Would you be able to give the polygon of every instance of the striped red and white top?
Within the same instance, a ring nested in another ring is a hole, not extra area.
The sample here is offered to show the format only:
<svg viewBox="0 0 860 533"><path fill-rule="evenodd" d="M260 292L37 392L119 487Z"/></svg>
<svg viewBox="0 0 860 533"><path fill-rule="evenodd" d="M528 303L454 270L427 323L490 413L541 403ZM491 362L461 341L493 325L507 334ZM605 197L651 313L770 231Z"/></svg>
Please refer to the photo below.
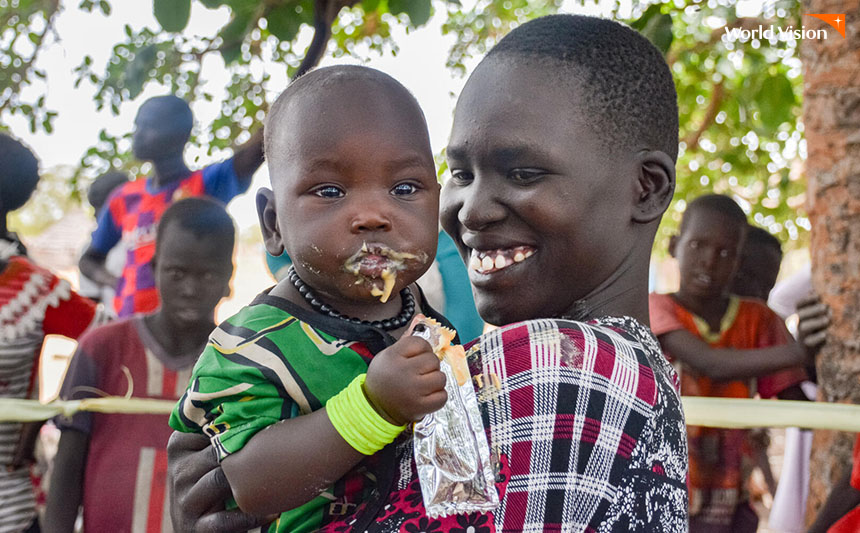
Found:
<svg viewBox="0 0 860 533"><path fill-rule="evenodd" d="M96 304L72 292L68 283L58 278L48 271L37 266L24 257L14 256L6 259L6 265L0 273L0 398L24 399L37 397L36 380L38 368L37 361L44 337L49 334L57 334L76 339L97 317ZM35 499L28 466L10 470L5 466L11 464L22 437L22 423L0 423L0 493L0 533L17 533L29 527L36 515Z"/></svg>

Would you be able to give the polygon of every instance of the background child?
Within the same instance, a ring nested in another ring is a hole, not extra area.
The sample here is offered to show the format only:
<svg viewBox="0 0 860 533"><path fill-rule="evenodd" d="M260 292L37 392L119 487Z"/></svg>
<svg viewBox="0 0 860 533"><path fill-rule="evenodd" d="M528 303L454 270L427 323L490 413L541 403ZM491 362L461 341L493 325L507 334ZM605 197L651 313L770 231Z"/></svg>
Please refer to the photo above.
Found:
<svg viewBox="0 0 860 533"><path fill-rule="evenodd" d="M227 160L193 172L185 165L183 153L193 127L193 118L188 103L177 97L169 95L149 99L142 104L136 117L131 149L139 160L152 162L153 170L152 176L128 182L109 197L106 208L100 213L90 246L80 259L79 266L82 273L97 283L115 288L114 308L119 317L154 311L159 305L150 261L153 256L156 227L161 215L171 203L183 197L209 195L226 203L249 187L253 173L262 163L262 131L258 131ZM128 251L123 272L119 279L105 268L106 255L121 241Z"/></svg>
<svg viewBox="0 0 860 533"><path fill-rule="evenodd" d="M678 233L670 241L670 253L679 261L680 287L677 293L664 295L652 294L650 300L651 326L667 356L680 364L681 386L683 395L746 398L758 393L764 398L776 396L798 400L803 396L798 386L807 377L802 368L817 350L793 341L782 320L762 302L740 299L729 292L748 228L744 212L730 197L707 194L689 203ZM755 531L758 519L747 503L746 482L751 468L746 430L707 428L688 426L688 440L690 459L690 508L692 532L736 532Z"/></svg>
<svg viewBox="0 0 860 533"><path fill-rule="evenodd" d="M123 319L93 330L82 338L63 383L61 394L66 400L92 397L94 391L123 397L130 389L133 397L177 400L181 396L190 377L192 368L214 327L214 310L221 298L229 294L229 282L233 271L234 225L223 205L213 199L189 198L175 203L166 210L158 229L153 267L157 289L161 298L160 310L152 314ZM45 530L52 532L72 532L80 504L83 508L84 532L129 531L170 531L166 485L166 445L171 431L164 415L97 414L81 412L68 419L57 419L57 425L62 431L50 486Z"/></svg>
<svg viewBox="0 0 860 533"><path fill-rule="evenodd" d="M403 86L385 74L364 67L342 66L315 70L294 81L274 103L265 128L267 157L273 189L258 192L258 211L267 250L275 257L287 250L295 269L281 282L217 328L193 373L191 385L171 417L171 426L182 431L203 431L212 438L240 509L256 515L282 513L269 531L315 531L324 525L352 530L351 518L365 503L384 497L397 468L397 453L411 453L411 448L391 444L406 425L445 404L444 377L427 342L414 336L398 340L417 309L436 318L414 283L432 262L436 246L439 190L424 117L414 98ZM396 274L387 301L385 279Z"/></svg>
<svg viewBox="0 0 860 533"><path fill-rule="evenodd" d="M37 382L39 357L45 335L55 334L76 338L101 317L95 304L71 291L69 284L21 256L22 248L16 238L3 238L0 242L0 398L38 399ZM37 532L39 527L29 465L32 461L34 447L42 422L34 423L0 423L0 531ZM29 149L16 140L0 133L0 221L2 232L6 236L6 221L9 213L23 206L35 190L39 180L38 161Z"/></svg>
<svg viewBox="0 0 860 533"><path fill-rule="evenodd" d="M97 219L109 195L117 188L129 181L127 173L118 171L111 171L97 177L92 183L87 191L87 200L94 210ZM81 273L79 280L79 293L97 302L103 303L112 313L113 309L113 299L115 295L115 286L111 286L99 284L88 278L85 274ZM105 257L104 268L118 278L121 274L126 260L126 252L123 246L116 244Z"/></svg>
<svg viewBox="0 0 860 533"><path fill-rule="evenodd" d="M769 295L775 284L779 273L783 255L780 242L777 238L766 230L756 226L750 225L746 234L737 270L733 278L732 285L730 292L739 296L767 301Z"/></svg>

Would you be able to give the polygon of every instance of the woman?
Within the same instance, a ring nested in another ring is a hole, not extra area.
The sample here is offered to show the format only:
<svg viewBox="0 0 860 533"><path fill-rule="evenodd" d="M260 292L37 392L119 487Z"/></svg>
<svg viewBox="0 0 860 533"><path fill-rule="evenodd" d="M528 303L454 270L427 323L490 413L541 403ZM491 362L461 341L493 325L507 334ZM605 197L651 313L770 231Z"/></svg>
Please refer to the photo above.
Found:
<svg viewBox="0 0 860 533"><path fill-rule="evenodd" d="M502 40L476 68L459 98L447 153L451 177L442 192L441 221L467 264L478 310L487 323L508 325L480 337L469 361L473 375L488 375L490 384L479 391L479 401L489 438L502 504L490 515L461 515L432 520L426 516L408 449L400 473L377 505L370 505L354 528L360 531L479 531L612 530L685 531L687 526L686 457L683 416L673 374L648 328L647 278L651 248L659 221L673 194L678 125L674 83L660 52L635 31L611 21L581 16L550 16L525 23ZM169 449L174 486L174 523L182 531L241 531L258 523L236 511L217 510L230 491L206 444L176 434Z"/></svg>

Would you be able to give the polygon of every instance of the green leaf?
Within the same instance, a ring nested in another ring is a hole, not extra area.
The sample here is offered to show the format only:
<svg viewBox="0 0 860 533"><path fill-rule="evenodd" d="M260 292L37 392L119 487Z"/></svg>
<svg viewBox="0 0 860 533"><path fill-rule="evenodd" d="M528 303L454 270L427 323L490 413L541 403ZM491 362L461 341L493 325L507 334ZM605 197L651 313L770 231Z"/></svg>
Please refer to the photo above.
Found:
<svg viewBox="0 0 860 533"><path fill-rule="evenodd" d="M282 41L292 41L298 33L302 22L300 17L292 5L286 4L270 12L266 15L267 23L267 27L270 33Z"/></svg>
<svg viewBox="0 0 860 533"><path fill-rule="evenodd" d="M391 13L396 15L402 13L406 13L413 25L418 26L425 24L429 19L432 13L431 3L430 0L389 0L389 6Z"/></svg>
<svg viewBox="0 0 860 533"><path fill-rule="evenodd" d="M190 16L190 4L191 0L153 0L154 15L165 31L172 32L181 32L186 26Z"/></svg>
<svg viewBox="0 0 860 533"><path fill-rule="evenodd" d="M223 0L200 0L203 5L207 8L212 9L216 9L218 8L226 2Z"/></svg>
<svg viewBox="0 0 860 533"><path fill-rule="evenodd" d="M219 35L227 47L237 42L241 42L248 31L252 15L252 12L246 11L242 11L238 12L234 11L233 17L229 23L220 30Z"/></svg>
<svg viewBox="0 0 860 533"><path fill-rule="evenodd" d="M124 85L129 92L129 96L132 100L139 95L149 78L148 74L154 65L156 60L157 47L151 44L140 49L136 54L134 58L126 67L124 79Z"/></svg>
<svg viewBox="0 0 860 533"><path fill-rule="evenodd" d="M792 110L795 103L795 95L790 80L783 74L767 77L763 82L755 97L755 101L760 112L760 117L766 128L775 129L780 125L793 119Z"/></svg>
<svg viewBox="0 0 860 533"><path fill-rule="evenodd" d="M652 18L661 14L661 9L660 4L653 4L644 12L640 18L630 23L630 26L637 31L642 32Z"/></svg>
<svg viewBox="0 0 860 533"><path fill-rule="evenodd" d="M238 60L241 56L241 42L234 42L233 44L222 46L219 51L226 65L234 62Z"/></svg>
<svg viewBox="0 0 860 533"><path fill-rule="evenodd" d="M376 11L380 3L380 0L364 0L360 3L365 13L370 13Z"/></svg>
<svg viewBox="0 0 860 533"><path fill-rule="evenodd" d="M665 55L668 51L673 41L672 22L672 17L668 14L660 14L649 19L640 33L647 38Z"/></svg>

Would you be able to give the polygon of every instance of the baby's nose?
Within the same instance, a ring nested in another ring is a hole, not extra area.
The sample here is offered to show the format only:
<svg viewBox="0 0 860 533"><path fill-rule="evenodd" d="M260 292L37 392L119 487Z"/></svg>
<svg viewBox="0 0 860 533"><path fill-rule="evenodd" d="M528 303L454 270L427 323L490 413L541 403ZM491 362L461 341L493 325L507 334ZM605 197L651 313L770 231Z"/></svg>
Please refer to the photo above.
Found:
<svg viewBox="0 0 860 533"><path fill-rule="evenodd" d="M387 231L391 229L391 223L389 218L383 213L374 209L367 209L362 213L353 218L351 225L351 229L353 233L380 231Z"/></svg>

